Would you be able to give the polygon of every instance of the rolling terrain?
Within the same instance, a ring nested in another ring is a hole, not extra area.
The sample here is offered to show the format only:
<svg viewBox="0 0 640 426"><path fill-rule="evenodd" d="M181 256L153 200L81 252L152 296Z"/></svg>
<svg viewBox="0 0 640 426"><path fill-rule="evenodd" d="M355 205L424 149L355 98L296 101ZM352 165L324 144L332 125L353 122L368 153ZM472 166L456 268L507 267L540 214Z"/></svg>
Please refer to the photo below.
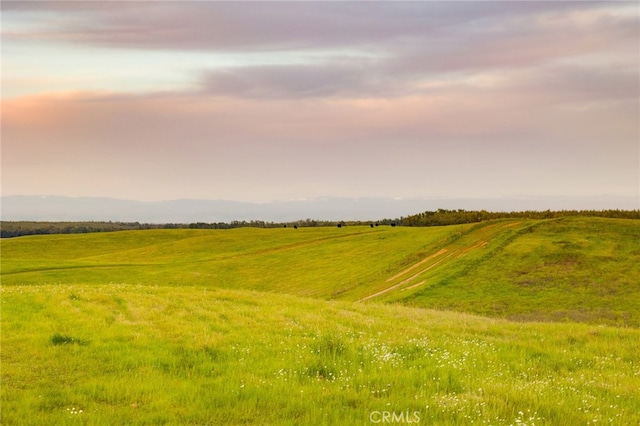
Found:
<svg viewBox="0 0 640 426"><path fill-rule="evenodd" d="M394 227L374 227L271 229L242 228L231 230L153 230L73 235L32 236L2 241L2 281L4 285L34 285L64 283L93 284L191 285L218 288L254 290L347 301L390 301L413 306L453 310L511 319L566 320L638 327L640 323L640 227L635 220L592 218L562 218L550 220L499 220L475 224L422 228Z"/></svg>
<svg viewBox="0 0 640 426"><path fill-rule="evenodd" d="M374 227L201 230L151 230L90 234L31 236L2 240L1 303L2 385L0 389L2 424L328 424L375 424L384 418L424 424L639 424L640 355L636 352L640 338L640 227L634 219L566 218L548 220L505 220L433 228Z"/></svg>

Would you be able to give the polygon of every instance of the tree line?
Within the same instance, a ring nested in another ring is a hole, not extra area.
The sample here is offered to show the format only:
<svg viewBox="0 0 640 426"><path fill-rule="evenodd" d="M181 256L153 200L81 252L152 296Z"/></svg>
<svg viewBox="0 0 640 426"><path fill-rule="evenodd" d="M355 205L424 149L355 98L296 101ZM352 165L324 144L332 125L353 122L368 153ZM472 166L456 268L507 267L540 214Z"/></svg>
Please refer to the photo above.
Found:
<svg viewBox="0 0 640 426"><path fill-rule="evenodd" d="M255 220L249 221L215 222L199 222L186 224L176 223L155 224L134 222L51 222L29 221L0 221L0 238L8 238L28 235L51 234L69 234L154 229L231 229L245 227L268 228L328 227L341 226L375 226L382 225L419 227L424 226L444 226L449 225L480 222L490 220L510 218L535 219L546 219L575 216L633 219L640 219L640 210L586 210L491 212L484 210L477 211L440 209L394 219L385 219L374 221L338 221L316 220L310 219L286 222L271 222Z"/></svg>
<svg viewBox="0 0 640 426"><path fill-rule="evenodd" d="M221 222L174 223L157 224L133 222L100 222L96 221L80 222L55 222L33 221L0 221L0 238L8 238L29 235L58 234L72 234L134 230L161 229L230 229L246 227L264 228L299 227L332 227L337 225L344 226L395 225L400 223L400 219L385 219L373 222L365 221L332 221L307 219L287 222L272 222L256 220L244 221Z"/></svg>
<svg viewBox="0 0 640 426"><path fill-rule="evenodd" d="M461 209L455 210L439 209L435 211L428 211L402 218L401 222L402 226L444 226L449 225L480 222L490 220L511 218L532 219L549 219L573 216L634 219L640 219L640 210L569 210L553 211L549 210L543 211L492 212L484 210L476 211L469 211Z"/></svg>

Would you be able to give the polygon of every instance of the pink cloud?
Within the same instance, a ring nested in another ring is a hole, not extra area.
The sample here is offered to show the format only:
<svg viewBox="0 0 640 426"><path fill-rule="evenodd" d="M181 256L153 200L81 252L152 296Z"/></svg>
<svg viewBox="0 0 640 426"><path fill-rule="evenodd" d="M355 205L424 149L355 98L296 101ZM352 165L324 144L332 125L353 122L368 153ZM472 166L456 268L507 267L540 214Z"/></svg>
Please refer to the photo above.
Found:
<svg viewBox="0 0 640 426"><path fill-rule="evenodd" d="M632 172L637 156L637 104L633 110L628 104L586 110L531 108L539 100L488 91L471 97L463 90L442 96L360 100L254 101L240 99L173 96L128 96L85 94L34 97L3 102L3 167L5 186L16 189L46 175L47 185L57 185L58 193L71 186L89 190L88 184L124 191L126 187L152 187L157 194L184 188L187 193L211 194L238 191L272 194L313 188L320 195L353 186L352 192L381 190L388 191L406 179L436 182L438 174L459 166L477 178L466 190L498 181L495 175L506 172L515 177L510 185L518 183L518 171L534 170L546 163L552 176L572 170L570 174L599 175L610 168L611 180ZM600 162L606 152L608 164ZM458 181L453 178L444 187Z"/></svg>
<svg viewBox="0 0 640 426"><path fill-rule="evenodd" d="M3 22L47 12L58 19L2 35L19 52L22 40L63 42L114 53L131 48L143 55L148 49L238 53L265 52L313 53L315 60L261 62L194 68L184 72L192 83L187 90L133 95L120 90L100 93L79 85L77 91L3 100L3 189L16 193L42 188L52 194L135 194L163 198L167 193L212 198L237 194L268 198L322 195L408 195L429 194L472 195L484 190L495 194L541 192L552 182L569 192L591 187L637 189L639 91L638 19L625 6L583 2L465 3L334 3L294 3L276 7L269 3L106 3L102 2L19 4L3 2Z"/></svg>

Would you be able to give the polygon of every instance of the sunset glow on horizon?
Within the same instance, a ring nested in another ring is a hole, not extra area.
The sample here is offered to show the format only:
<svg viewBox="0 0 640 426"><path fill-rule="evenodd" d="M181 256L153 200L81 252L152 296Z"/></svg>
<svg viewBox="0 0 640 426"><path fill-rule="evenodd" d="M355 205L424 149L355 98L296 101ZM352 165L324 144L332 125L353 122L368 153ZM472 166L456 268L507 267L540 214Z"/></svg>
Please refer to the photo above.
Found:
<svg viewBox="0 0 640 426"><path fill-rule="evenodd" d="M94 196L147 200L191 198L264 201L332 196L357 197L443 197L572 196L611 195L640 198L640 5L632 2L111 2L2 2L2 194Z"/></svg>

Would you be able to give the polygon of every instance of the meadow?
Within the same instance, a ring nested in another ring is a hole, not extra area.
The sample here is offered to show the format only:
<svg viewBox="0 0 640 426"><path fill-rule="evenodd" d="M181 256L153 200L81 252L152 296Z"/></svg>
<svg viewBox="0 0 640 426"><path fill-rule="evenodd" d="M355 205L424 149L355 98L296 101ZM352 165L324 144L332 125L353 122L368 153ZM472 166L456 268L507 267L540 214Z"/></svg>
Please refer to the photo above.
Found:
<svg viewBox="0 0 640 426"><path fill-rule="evenodd" d="M1 336L2 352L0 397L2 424L258 424L368 424L391 423L450 424L640 424L639 286L640 226L630 219L563 218L550 220L505 220L432 228L382 227L204 230L148 230L93 234L33 236L2 240Z"/></svg>

